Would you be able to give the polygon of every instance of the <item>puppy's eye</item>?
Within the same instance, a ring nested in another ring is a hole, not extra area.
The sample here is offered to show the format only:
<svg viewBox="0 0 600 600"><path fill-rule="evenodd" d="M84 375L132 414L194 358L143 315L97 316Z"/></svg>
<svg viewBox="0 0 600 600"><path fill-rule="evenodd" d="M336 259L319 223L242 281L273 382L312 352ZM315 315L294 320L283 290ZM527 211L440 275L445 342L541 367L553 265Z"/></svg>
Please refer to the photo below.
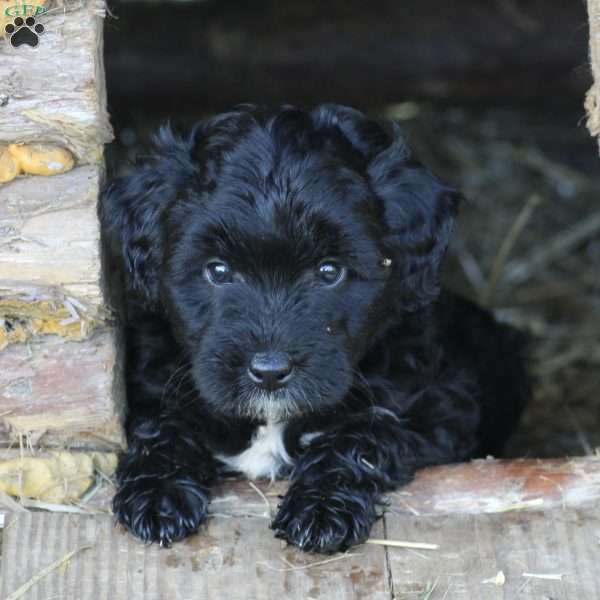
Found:
<svg viewBox="0 0 600 600"><path fill-rule="evenodd" d="M204 276L212 285L219 286L231 283L233 282L233 271L227 264L221 261L211 261L206 264L204 271Z"/></svg>
<svg viewBox="0 0 600 600"><path fill-rule="evenodd" d="M318 265L317 276L320 282L328 287L332 287L340 283L346 277L346 269L336 261L330 260L325 260Z"/></svg>

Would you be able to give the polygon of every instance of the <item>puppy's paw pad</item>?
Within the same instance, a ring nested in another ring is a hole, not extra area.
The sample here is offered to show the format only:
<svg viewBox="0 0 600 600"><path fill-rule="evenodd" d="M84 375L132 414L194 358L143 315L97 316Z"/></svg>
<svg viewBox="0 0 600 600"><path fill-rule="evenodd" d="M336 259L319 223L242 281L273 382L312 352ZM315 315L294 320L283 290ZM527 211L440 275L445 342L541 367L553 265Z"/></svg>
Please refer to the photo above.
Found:
<svg viewBox="0 0 600 600"><path fill-rule="evenodd" d="M345 488L323 491L328 488L308 487L294 484L284 498L278 512L271 526L275 532L275 536L283 539L305 551L324 553L331 553L344 550L351 546L362 543L368 538L372 525L379 516L375 508L376 499L368 493Z"/></svg>
<svg viewBox="0 0 600 600"><path fill-rule="evenodd" d="M172 543L196 532L206 516L209 502L208 489L192 479L182 475L175 478L137 477L130 481L125 480L114 497L113 510L119 522L144 542L157 542L162 546L169 547Z"/></svg>
<svg viewBox="0 0 600 600"><path fill-rule="evenodd" d="M13 47L17 47L25 44L34 47L38 45L40 35L44 33L44 27L42 24L36 23L35 18L30 16L24 20L22 17L16 17L13 22L6 25L5 28L5 32L8 36Z"/></svg>

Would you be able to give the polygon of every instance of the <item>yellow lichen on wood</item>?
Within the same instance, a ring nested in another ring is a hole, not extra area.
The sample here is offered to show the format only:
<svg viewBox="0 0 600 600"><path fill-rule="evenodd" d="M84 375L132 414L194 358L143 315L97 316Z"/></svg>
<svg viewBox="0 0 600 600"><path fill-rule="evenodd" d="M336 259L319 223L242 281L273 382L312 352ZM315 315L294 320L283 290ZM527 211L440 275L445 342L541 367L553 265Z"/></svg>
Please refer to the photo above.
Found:
<svg viewBox="0 0 600 600"><path fill-rule="evenodd" d="M47 144L10 144L6 146L0 146L0 183L6 183L14 179L20 174L24 174L48 176L60 174L71 170L74 166L74 157L68 150L58 146Z"/></svg>
<svg viewBox="0 0 600 600"><path fill-rule="evenodd" d="M70 339L83 339L95 326L98 322L94 316L80 314L72 308L68 309L67 300L60 304L52 300L45 300L27 301L19 299L0 297L0 350L4 349L8 344L28 341L31 337L43 335L57 335Z"/></svg>
<svg viewBox="0 0 600 600"><path fill-rule="evenodd" d="M63 173L72 169L74 165L74 159L71 153L67 150L58 146L46 144L9 144L8 151L18 163L22 172L28 174L48 176Z"/></svg>
<svg viewBox="0 0 600 600"><path fill-rule="evenodd" d="M5 183L12 180L20 173L20 169L19 165L12 155L11 155L6 146L0 146L0 183Z"/></svg>
<svg viewBox="0 0 600 600"><path fill-rule="evenodd" d="M96 471L100 471L105 475L110 476L114 474L118 460L114 453L93 453L58 451L42 456L27 456L6 460L0 460L0 490L12 496L25 497L58 504L76 501L87 491L94 482Z"/></svg>

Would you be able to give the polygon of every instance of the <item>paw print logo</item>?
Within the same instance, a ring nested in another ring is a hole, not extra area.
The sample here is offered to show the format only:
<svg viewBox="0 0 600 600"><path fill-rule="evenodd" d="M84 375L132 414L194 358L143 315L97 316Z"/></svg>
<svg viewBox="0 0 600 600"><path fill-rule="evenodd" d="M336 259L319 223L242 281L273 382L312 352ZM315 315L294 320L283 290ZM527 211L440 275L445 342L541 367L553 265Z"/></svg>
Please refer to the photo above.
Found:
<svg viewBox="0 0 600 600"><path fill-rule="evenodd" d="M5 26L5 31L9 38L12 45L16 47L26 44L32 47L37 46L39 41L39 35L43 34L44 30L44 26L41 24L36 24L34 17L29 17L24 20L22 17L16 17L13 23L10 23Z"/></svg>

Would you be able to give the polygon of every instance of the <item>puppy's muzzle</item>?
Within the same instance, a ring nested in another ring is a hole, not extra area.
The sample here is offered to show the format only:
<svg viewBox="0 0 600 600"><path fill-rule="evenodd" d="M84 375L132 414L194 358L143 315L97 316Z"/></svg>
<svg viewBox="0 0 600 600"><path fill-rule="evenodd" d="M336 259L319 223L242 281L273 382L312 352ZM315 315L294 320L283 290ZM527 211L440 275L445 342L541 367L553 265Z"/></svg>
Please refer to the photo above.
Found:
<svg viewBox="0 0 600 600"><path fill-rule="evenodd" d="M248 369L248 374L251 380L259 387L271 391L282 387L286 385L293 375L293 365L290 357L286 352L271 352L257 353L253 356Z"/></svg>

